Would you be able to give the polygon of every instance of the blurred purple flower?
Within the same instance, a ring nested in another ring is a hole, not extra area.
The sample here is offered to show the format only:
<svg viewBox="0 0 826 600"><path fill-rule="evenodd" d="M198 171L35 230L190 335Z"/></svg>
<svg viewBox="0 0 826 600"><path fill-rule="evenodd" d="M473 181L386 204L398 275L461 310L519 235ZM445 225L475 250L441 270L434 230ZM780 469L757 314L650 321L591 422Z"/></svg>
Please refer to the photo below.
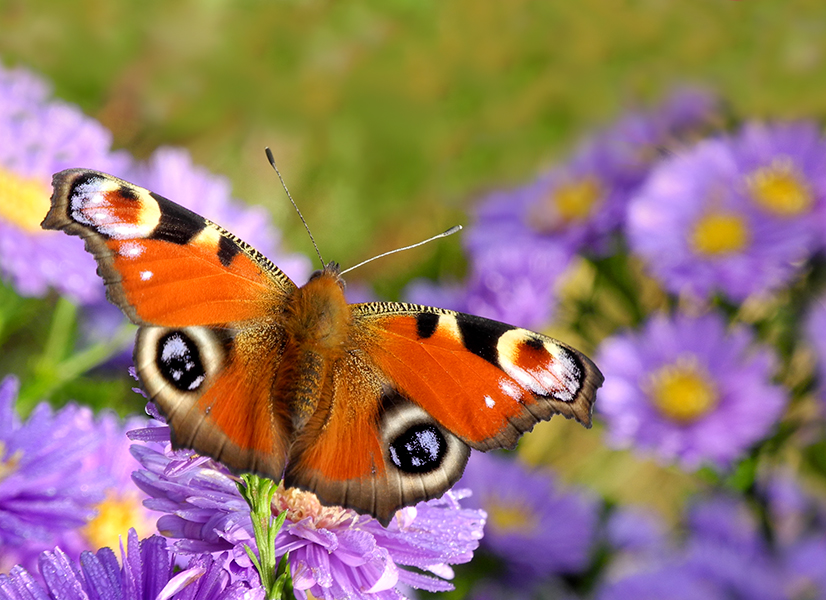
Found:
<svg viewBox="0 0 826 600"><path fill-rule="evenodd" d="M450 565L469 561L482 536L485 517L480 511L460 508L458 501L463 494L449 492L442 498L400 510L386 529L374 519L343 508L322 506L313 494L294 489L280 488L273 503L277 512L288 511L287 520L276 541L277 554L290 553L289 561L295 590L299 598L336 598L395 599L403 597L395 586L400 584L430 591L445 591L453 588L446 580L453 576ZM158 522L158 529L175 540L170 543L176 550L186 553L210 552L238 579L257 579L243 546L255 547L248 507L237 491L235 481L221 465L187 451L171 451L168 427L162 426L133 431L130 436L145 443L133 445L132 452L144 468L132 475L138 486L151 496L145 505L166 514ZM409 570L403 566L411 566L430 574Z"/></svg>
<svg viewBox="0 0 826 600"><path fill-rule="evenodd" d="M783 576L759 531L754 515L745 504L735 498L725 497L713 497L695 503L688 512L686 518L686 538L683 547L671 547L658 554L650 555L648 562L639 561L630 568L620 569L612 568L613 572L596 596L597 600L618 600L670 598L681 599L707 598L733 600L781 600L783 596Z"/></svg>
<svg viewBox="0 0 826 600"><path fill-rule="evenodd" d="M404 295L408 301L420 304L432 305L473 314L523 327L537 328L547 323L552 315L555 303L554 284L570 265L572 256L563 246L543 240L537 240L532 246L514 241L510 244L477 253L471 265L471 273L465 286L440 286L421 280L413 283Z"/></svg>
<svg viewBox="0 0 826 600"><path fill-rule="evenodd" d="M826 536L822 530L801 540L786 550L784 557L785 581L785 597L793 600L826 599Z"/></svg>
<svg viewBox="0 0 826 600"><path fill-rule="evenodd" d="M658 147L711 120L717 112L717 101L709 94L696 90L681 90L654 111L628 113L612 126L586 140L567 163L542 174L532 182L514 190L493 192L476 209L476 222L467 230L465 241L470 263L470 275L465 286L448 286L446 293L431 283L416 282L405 296L412 302L437 305L480 315L525 327L539 328L551 319L554 309L554 285L569 265L574 254L581 251L603 254L611 249L613 235L624 224L627 202L644 178L657 154Z"/></svg>
<svg viewBox="0 0 826 600"><path fill-rule="evenodd" d="M700 577L677 564L671 564L650 570L637 572L619 579L606 582L596 594L595 600L733 600L723 590L717 589L711 582Z"/></svg>
<svg viewBox="0 0 826 600"><path fill-rule="evenodd" d="M611 442L615 445L649 451L668 461L678 461L684 468L695 469L707 462L726 468L753 444L767 435L780 417L787 402L787 390L771 382L775 357L770 349L755 344L751 332L741 325L727 332L723 317L713 313L698 318L654 316L638 331L616 335L603 342L596 359L606 379L597 408L604 417Z"/></svg>
<svg viewBox="0 0 826 600"><path fill-rule="evenodd" d="M41 230L40 225L49 207L52 173L81 165L121 175L129 168L130 160L124 152L111 152L111 134L96 121L85 116L77 107L52 99L49 87L42 79L23 69L7 69L0 66L0 277L10 282L22 296L44 296L51 286L79 303L96 302L104 297L103 288L97 278L95 260L83 249L83 240L58 232Z"/></svg>
<svg viewBox="0 0 826 600"><path fill-rule="evenodd" d="M826 149L813 124L800 123L774 126L748 125L732 140L706 140L685 153L663 162L653 171L646 184L629 205L628 236L631 249L646 260L652 272L671 292L705 298L719 291L738 302L754 294L770 292L788 283L799 271L801 262L822 245L824 214L826 206Z"/></svg>
<svg viewBox="0 0 826 600"><path fill-rule="evenodd" d="M139 466L129 453L125 429L145 425L146 418L133 418L124 423L113 413L104 413L95 418L90 409L69 405L54 413L47 403L39 404L24 424L15 415L16 380L8 377L0 385L0 489L0 573L17 564L33 571L41 552L59 546L73 560L83 551L116 545L119 537L132 526L145 536L154 531L154 520L148 510L142 506L143 495L131 480L131 471Z"/></svg>
<svg viewBox="0 0 826 600"><path fill-rule="evenodd" d="M83 552L78 566L59 548L40 556L40 571L46 587L41 586L27 570L19 566L12 569L8 575L0 575L0 600L76 600L121 598L129 600L265 600L264 590L258 586L252 587L241 582L229 584L229 575L219 567L209 555L194 557L184 569L176 572L174 555L167 549L166 540L156 535L139 542L135 530L129 530L126 552L121 544L120 561L109 547L95 552Z"/></svg>
<svg viewBox="0 0 826 600"><path fill-rule="evenodd" d="M15 410L18 382L12 377L6 377L0 384L0 500L0 567L7 568L55 545L62 535L86 525L96 514L96 507L105 497L105 491L111 480L102 469L86 468L101 445L102 439L90 409L70 404L55 413L47 403L39 404L25 422L21 422Z"/></svg>
<svg viewBox="0 0 826 600"><path fill-rule="evenodd" d="M556 482L550 473L527 469L517 461L495 455L476 452L472 455L459 486L467 486L473 493L468 503L488 513L488 525L482 546L503 559L511 572L524 583L525 579L544 577L553 574L581 573L588 566L595 539L598 511L598 501L583 492L565 489Z"/></svg>
<svg viewBox="0 0 826 600"><path fill-rule="evenodd" d="M609 544L614 550L647 553L660 552L668 545L664 525L655 513L635 507L621 507L612 513L606 524L606 537Z"/></svg>
<svg viewBox="0 0 826 600"><path fill-rule="evenodd" d="M690 510L687 517L689 534L685 549L684 565L691 572L726 593L725 597L746 600L780 600L784 598L781 573L761 535L754 515L742 501L727 497L714 497L695 504Z"/></svg>
<svg viewBox="0 0 826 600"><path fill-rule="evenodd" d="M826 411L826 297L821 294L812 302L807 316L804 323L804 332L806 339L815 351L816 371L818 382L818 390L823 403L823 410Z"/></svg>

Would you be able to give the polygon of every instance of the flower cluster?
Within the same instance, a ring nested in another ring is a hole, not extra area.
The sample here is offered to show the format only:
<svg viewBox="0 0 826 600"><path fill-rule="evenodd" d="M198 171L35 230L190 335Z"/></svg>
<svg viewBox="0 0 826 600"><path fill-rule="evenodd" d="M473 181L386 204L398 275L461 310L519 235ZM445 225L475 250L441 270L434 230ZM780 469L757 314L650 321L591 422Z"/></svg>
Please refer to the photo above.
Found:
<svg viewBox="0 0 826 600"><path fill-rule="evenodd" d="M347 509L323 506L312 493L279 487L273 502L274 513L287 512L287 519L274 544L278 555L288 554L295 592L302 598L312 597L333 600L339 598L398 599L403 597L397 586L401 585L435 592L453 589L446 580L453 577L450 565L469 561L481 538L485 512L459 506L464 492L450 492L443 497L400 510L388 526L384 527L374 519ZM235 579L248 581L258 579L244 547L256 547L248 506L239 493L236 480L223 466L189 451L172 451L167 426L156 423L150 427L130 432L130 438L143 442L132 446L132 453L144 468L133 475L136 484L149 495L147 506L165 514L158 521L158 527L171 541L172 548L183 554L211 553Z"/></svg>
<svg viewBox="0 0 826 600"><path fill-rule="evenodd" d="M490 590L517 588L510 571L519 571L518 584L530 582L528 594L586 595L604 600L645 597L702 598L804 598L825 596L822 494L813 493L826 479L821 457L826 445L826 305L823 294L826 211L826 142L820 126L812 122L745 122L733 131L714 130L721 117L719 104L708 94L681 91L651 113L633 113L587 139L570 158L519 189L495 192L480 201L466 240L469 264L467 281L440 286L419 280L408 289L408 298L419 303L434 302L524 326L552 325L577 336L606 377L595 406L606 452L619 449L634 468L655 473L651 482L600 472L590 483L607 492L610 517L594 533L585 499L552 510L562 523L540 520L535 481L530 483L516 466L497 474L488 488L468 483L490 515L484 545L512 566L499 581L478 588L479 597L490 597ZM657 505L648 488L679 480L686 491L669 506L670 524L680 523L679 535L653 514L615 503L617 497ZM560 555L572 561L566 575L583 578L560 588L558 550L551 549L578 536L581 548L592 548L578 564L574 545ZM771 483L761 493L760 473L786 465L785 485ZM521 531L542 532L543 550ZM547 481L541 495L550 506L555 495ZM637 487L636 494L611 489L619 485ZM565 455L560 451L555 464L565 471ZM473 458L465 478L476 480ZM814 480L808 492L800 492L804 480ZM540 584L529 573L545 574Z"/></svg>
<svg viewBox="0 0 826 600"><path fill-rule="evenodd" d="M0 570L6 570L18 563L32 570L41 552L58 546L73 559L82 552L116 544L119 536L132 526L145 536L153 531L152 515L142 505L144 496L130 484L131 471L138 466L129 454L125 428L143 424L147 419L131 419L126 425L112 414L93 415L91 409L70 404L55 412L48 404L40 403L24 423L14 414L18 383L14 377L7 377L0 384L0 536Z"/></svg>

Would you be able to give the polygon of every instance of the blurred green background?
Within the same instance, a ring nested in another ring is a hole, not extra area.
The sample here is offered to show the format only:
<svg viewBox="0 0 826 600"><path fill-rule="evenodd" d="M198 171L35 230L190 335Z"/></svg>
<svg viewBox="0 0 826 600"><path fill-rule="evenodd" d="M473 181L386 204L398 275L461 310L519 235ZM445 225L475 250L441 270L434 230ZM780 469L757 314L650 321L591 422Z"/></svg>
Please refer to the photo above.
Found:
<svg viewBox="0 0 826 600"><path fill-rule="evenodd" d="M292 249L311 254L311 246L264 158L263 147L272 147L291 191L304 211L325 256L346 266L379 252L415 241L458 223L467 224L466 209L488 189L518 185L571 150L578 137L618 116L623 109L657 100L675 84L702 83L718 91L737 115L764 117L820 116L826 108L826 6L822 0L769 1L763 0L586 0L582 2L511 0L504 2L398 0L333 2L320 0L207 0L114 2L106 0L1 0L0 5L0 61L30 67L54 81L57 96L77 104L113 131L116 144L143 158L164 143L188 147L198 163L231 178L238 198L269 207ZM456 238L356 270L350 280L366 279L392 298L413 275L462 274L461 246Z"/></svg>

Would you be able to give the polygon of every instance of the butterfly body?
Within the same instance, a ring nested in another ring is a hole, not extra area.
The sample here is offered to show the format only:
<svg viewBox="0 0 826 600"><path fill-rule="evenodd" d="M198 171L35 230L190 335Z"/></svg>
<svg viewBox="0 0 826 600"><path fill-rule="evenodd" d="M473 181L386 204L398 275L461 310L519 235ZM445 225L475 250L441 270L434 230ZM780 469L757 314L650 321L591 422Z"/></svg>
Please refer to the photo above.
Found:
<svg viewBox="0 0 826 600"><path fill-rule="evenodd" d="M235 471L253 471L315 493L323 503L351 507L387 523L398 508L441 495L460 478L471 449L511 448L537 422L558 413L589 426L594 397L603 376L581 353L547 336L483 318L432 307L390 302L347 304L338 265L330 263L300 288L259 252L214 223L154 193L97 171L75 169L55 174L52 207L42 225L85 238L87 249L95 255L110 298L139 328L133 357L142 385L169 420L175 447L190 448L219 460Z"/></svg>

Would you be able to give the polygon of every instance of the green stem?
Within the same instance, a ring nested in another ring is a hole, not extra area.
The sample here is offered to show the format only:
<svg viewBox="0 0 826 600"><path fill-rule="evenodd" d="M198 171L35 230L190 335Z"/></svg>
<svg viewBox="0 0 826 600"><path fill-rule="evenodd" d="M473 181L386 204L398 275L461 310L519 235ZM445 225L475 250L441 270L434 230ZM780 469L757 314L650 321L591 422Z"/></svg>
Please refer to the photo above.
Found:
<svg viewBox="0 0 826 600"><path fill-rule="evenodd" d="M282 512L274 519L272 513L272 502L278 485L270 479L250 474L245 474L240 477L244 483L237 486L250 507L250 514L258 552L258 557L248 545L245 550L258 571L268 600L279 600L293 597L287 559L286 555L278 562L275 544L276 538L286 518L286 513Z"/></svg>

